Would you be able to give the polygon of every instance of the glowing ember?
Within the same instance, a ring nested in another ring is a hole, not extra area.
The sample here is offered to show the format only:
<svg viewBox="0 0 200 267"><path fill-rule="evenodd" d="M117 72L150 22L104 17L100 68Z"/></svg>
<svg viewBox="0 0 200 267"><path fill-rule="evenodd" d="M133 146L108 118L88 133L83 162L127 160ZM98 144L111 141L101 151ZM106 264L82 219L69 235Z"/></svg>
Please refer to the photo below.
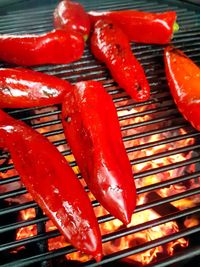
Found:
<svg viewBox="0 0 200 267"><path fill-rule="evenodd" d="M26 238L30 236L38 235L37 234L37 230L36 225L32 225L24 227L23 227L18 230L16 235L16 239L18 240ZM36 215L35 210L34 208L31 208L21 211L21 219L24 220L29 220L35 218Z"/></svg>
<svg viewBox="0 0 200 267"><path fill-rule="evenodd" d="M172 150L192 145L195 139L191 138L184 139L186 132L183 128L176 131L170 131L157 134L151 134L156 128L160 129L163 123L165 125L169 122L162 122L155 127L155 124L126 129L126 125L129 125L141 122L152 120L153 115L138 116L137 113L145 111L148 107L140 107L138 108L119 112L119 117L126 115L127 119L120 121L123 136L133 136L132 141L126 141L125 145L127 149L133 147L134 151L128 152L129 160L137 160L133 167L134 174L159 168L190 159L192 155L192 151L176 154ZM103 244L104 254L110 254L128 248L134 247L156 239L170 235L179 231L179 228L176 222L173 221L125 236ZM184 247L188 246L188 241L183 238L177 240L169 243L164 246L160 246L129 257L125 260L142 263L143 265L148 264L157 258L159 254L172 255L174 251L175 247ZM166 181L180 176L187 172L191 173L195 171L195 166L193 164L189 166L167 170L153 175L149 175L136 180L136 184L137 188L141 188ZM189 182L185 182L156 190L156 194L161 198L169 196L197 187L199 180L189 180ZM133 214L131 223L127 226L133 228L138 225L149 222L161 216L152 209L149 209ZM100 227L102 235L116 232L122 229L124 225L117 219L100 224ZM195 206L200 200L199 196L183 199L170 203L175 207L180 210ZM62 236L59 236L48 240L49 250L54 250L69 245ZM20 228L17 233L17 239L22 239L37 234L36 225ZM66 255L67 259L74 260L87 261L89 257L78 252ZM35 217L34 209L20 211L21 220L28 220ZM191 227L200 223L198 218L192 217L186 219L184 223L185 227ZM138 195L137 204L142 205L148 202L148 192ZM108 214L105 209L100 206L94 209L97 216L102 216ZM48 232L57 229L50 220L46 224L46 231ZM134 135L143 132L150 132L141 138L134 138ZM51 136L50 141L56 141L64 138L62 134L58 137ZM177 135L183 135L183 140L175 141L172 139ZM74 157L70 155L65 158L70 162L74 162ZM62 145L57 148L61 151L66 149L67 145ZM74 167L74 172L79 173L78 167ZM94 197L89 193L90 200L94 200ZM153 109L154 105L149 105L148 108ZM45 132L51 131L53 129L45 129ZM82 184L85 186L85 182L81 179ZM137 117L133 117L135 113ZM140 164L136 162L140 160ZM62 126L58 125L59 129Z"/></svg>

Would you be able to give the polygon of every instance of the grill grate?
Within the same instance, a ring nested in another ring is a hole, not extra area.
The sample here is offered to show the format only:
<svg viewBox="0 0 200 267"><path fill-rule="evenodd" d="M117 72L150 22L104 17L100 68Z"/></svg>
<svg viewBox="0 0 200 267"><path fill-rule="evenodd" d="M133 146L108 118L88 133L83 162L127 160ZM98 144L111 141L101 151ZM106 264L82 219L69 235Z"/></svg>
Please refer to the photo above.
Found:
<svg viewBox="0 0 200 267"><path fill-rule="evenodd" d="M150 169L135 172L134 178L136 182L152 175L162 175L173 170L177 170L177 175L171 179L137 188L138 195L151 193L159 189L196 180L200 177L199 160L200 145L199 140L200 133L195 131L182 117L177 110L169 92L165 78L162 56L163 47L157 45L132 44L134 53L144 67L151 87L151 99L142 103L135 103L116 85L103 65L95 60L87 47L81 60L72 64L34 67L33 69L60 77L73 83L82 80L92 79L103 82L104 86L112 96L119 113L119 119L125 145L135 141L135 145L127 146L127 153L133 166L138 166L159 160L164 161L166 157L174 155L178 157L180 153L192 155L188 158ZM103 1L81 0L87 10L134 9L159 12L173 9L177 12L180 29L176 34L173 43L187 53L196 63L200 65L200 53L199 49L200 41L200 7L180 1L131 0L123 1L111 0ZM17 259L11 257L3 262L0 258L0 266L14 266L18 267L35 265L48 266L51 259L76 251L73 247L69 246L51 251L48 251L46 240L60 235L58 231L45 232L45 224L49 219L42 214L35 202L29 200L24 203L0 207L0 218L11 216L15 213L30 208L36 208L36 218L0 225L0 235L6 234L19 228L37 224L38 235L19 240L0 242L0 254L21 246L37 245L39 248L37 254L31 255ZM57 1L42 1L31 1L33 7L26 3L20 3L1 10L3 14L0 18L0 33L41 33L52 29L52 13ZM39 109L35 108L27 109L9 110L10 115L20 118L27 123L33 123L33 127L49 138L58 147L65 147L62 151L63 155L70 157L71 152L66 145L59 117L61 108L57 106L51 109ZM91 260L78 266L100 266L165 244L182 237L189 238L200 232L200 224L189 228L184 228L177 232L145 243L121 250L105 256L100 264ZM200 204L179 211L167 212L161 217L128 228L124 228L108 234L103 234L103 243L172 221L179 222L193 215L200 217ZM137 206L135 214L151 208L165 209L166 205L187 197L197 197L200 193L200 183L194 188L162 198L156 199ZM164 257L149 265L158 267L169 266L200 255L199 243L175 253L172 257ZM132 157L132 154L157 147L182 141L194 137L195 143L187 144L168 150L154 153L147 156ZM0 180L0 187L10 186L20 181L18 175L13 173L13 165L9 163L0 167L0 173L7 172L8 178ZM0 193L0 201L24 195L27 191L24 187L10 190ZM97 218L100 224L113 220L112 216L108 214ZM193 164L197 167L189 173L180 170ZM161 136L158 140L150 139L146 142L140 143L141 138L150 138L157 135ZM98 201L92 201L93 208L99 206ZM73 168L77 164L72 160L70 164ZM128 111L135 109L134 114ZM0 158L5 158L5 153ZM0 66L8 66L1 63Z"/></svg>

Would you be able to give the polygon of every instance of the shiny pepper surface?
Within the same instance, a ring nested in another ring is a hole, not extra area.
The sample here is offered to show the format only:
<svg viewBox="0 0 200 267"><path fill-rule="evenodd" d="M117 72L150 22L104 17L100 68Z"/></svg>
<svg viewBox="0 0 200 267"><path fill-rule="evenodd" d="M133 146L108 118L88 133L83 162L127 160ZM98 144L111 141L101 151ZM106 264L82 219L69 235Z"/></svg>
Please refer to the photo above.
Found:
<svg viewBox="0 0 200 267"><path fill-rule="evenodd" d="M9 34L0 35L0 60L10 63L18 65L27 66L37 65L52 64L66 64L80 59L83 53L84 49L84 41L81 35L74 31L69 31L67 32L63 30L58 29L41 35L7 35Z"/></svg>
<svg viewBox="0 0 200 267"><path fill-rule="evenodd" d="M54 145L49 142L47 138L43 136L24 123L16 120L0 110L0 146L8 149L15 167L22 181L33 198L57 227L67 240L75 247L83 252L93 256L96 260L100 260L101 256L101 238L98 225L90 202L87 195L78 180L73 171L64 158Z"/></svg>
<svg viewBox="0 0 200 267"><path fill-rule="evenodd" d="M62 110L62 121L66 138L71 148L81 172L89 188L99 202L114 216L120 220L125 224L129 223L136 204L136 191L131 166L123 143L119 124L116 110L111 97L99 82L91 81L77 83L74 87L74 90L66 94Z"/></svg>
<svg viewBox="0 0 200 267"><path fill-rule="evenodd" d="M119 85L122 88L136 101L144 101L149 99L150 94L150 90L148 82L145 76L144 70L133 54L128 40L126 36L120 28L113 23L109 21L104 20L100 20L95 23L94 27L94 31L91 38L91 48L92 52L96 58L105 63L110 71L114 79Z"/></svg>
<svg viewBox="0 0 200 267"><path fill-rule="evenodd" d="M200 130L200 68L190 59L181 51L172 46L165 47L164 56L166 74L168 82L172 95L177 106L180 111L187 120L198 130Z"/></svg>
<svg viewBox="0 0 200 267"><path fill-rule="evenodd" d="M73 1L68 0L64 0L60 2L59 3L54 12L54 24L56 28L60 28L66 30L73 30L79 32L83 37L85 41L88 37L90 33L90 21L89 16L82 5L80 3Z"/></svg>
<svg viewBox="0 0 200 267"><path fill-rule="evenodd" d="M176 12L172 11L165 12L161 13L153 13L145 12L134 10L124 10L122 11L117 11L97 12L93 11L89 12L91 23L94 24L97 20L102 19L108 19L110 20L119 27L120 27L127 36L130 41L142 43L157 44L165 44L169 43L173 36L173 32L178 29L178 25L176 22Z"/></svg>
<svg viewBox="0 0 200 267"><path fill-rule="evenodd" d="M66 81L50 75L27 69L19 68L2 68L0 71L0 108L26 108L39 106L43 106L61 103L67 91L71 89L72 85Z"/></svg>

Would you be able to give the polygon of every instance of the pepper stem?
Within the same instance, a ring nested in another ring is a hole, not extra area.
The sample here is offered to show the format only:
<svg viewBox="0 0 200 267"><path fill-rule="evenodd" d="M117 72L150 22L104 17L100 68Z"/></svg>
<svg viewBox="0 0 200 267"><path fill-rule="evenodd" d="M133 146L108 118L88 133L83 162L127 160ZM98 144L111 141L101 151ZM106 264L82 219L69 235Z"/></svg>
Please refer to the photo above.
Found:
<svg viewBox="0 0 200 267"><path fill-rule="evenodd" d="M179 28L179 26L177 22L174 22L173 27L173 33L174 33L178 32Z"/></svg>

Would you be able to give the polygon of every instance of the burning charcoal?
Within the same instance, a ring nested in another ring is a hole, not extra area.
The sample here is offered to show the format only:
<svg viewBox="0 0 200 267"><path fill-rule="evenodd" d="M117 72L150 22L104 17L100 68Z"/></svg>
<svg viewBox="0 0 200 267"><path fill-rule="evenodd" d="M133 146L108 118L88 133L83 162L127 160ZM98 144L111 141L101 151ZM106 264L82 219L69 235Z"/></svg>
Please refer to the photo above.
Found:
<svg viewBox="0 0 200 267"><path fill-rule="evenodd" d="M6 215L0 216L0 227L3 226L5 226L14 223L18 220L18 212L14 212L13 214L12 212L12 217L10 214ZM16 234L16 230L13 230L0 234L0 245L2 245L6 243L13 242L15 239ZM1 261L4 262L9 261L10 255L9 251L4 252L0 253L0 264L1 266ZM1 209L7 208L7 207L11 205L7 202L2 200L1 202L0 200L0 205Z"/></svg>
<svg viewBox="0 0 200 267"><path fill-rule="evenodd" d="M166 203L161 206L155 206L154 205L153 210L162 217L170 214L175 213L179 211L176 207L169 203ZM147 198L147 202L151 202L156 201L162 199L162 197L158 194L155 192L151 192L145 197ZM185 228L184 223L184 219L181 219L181 218L177 220L176 221L179 227L179 229L181 229Z"/></svg>

